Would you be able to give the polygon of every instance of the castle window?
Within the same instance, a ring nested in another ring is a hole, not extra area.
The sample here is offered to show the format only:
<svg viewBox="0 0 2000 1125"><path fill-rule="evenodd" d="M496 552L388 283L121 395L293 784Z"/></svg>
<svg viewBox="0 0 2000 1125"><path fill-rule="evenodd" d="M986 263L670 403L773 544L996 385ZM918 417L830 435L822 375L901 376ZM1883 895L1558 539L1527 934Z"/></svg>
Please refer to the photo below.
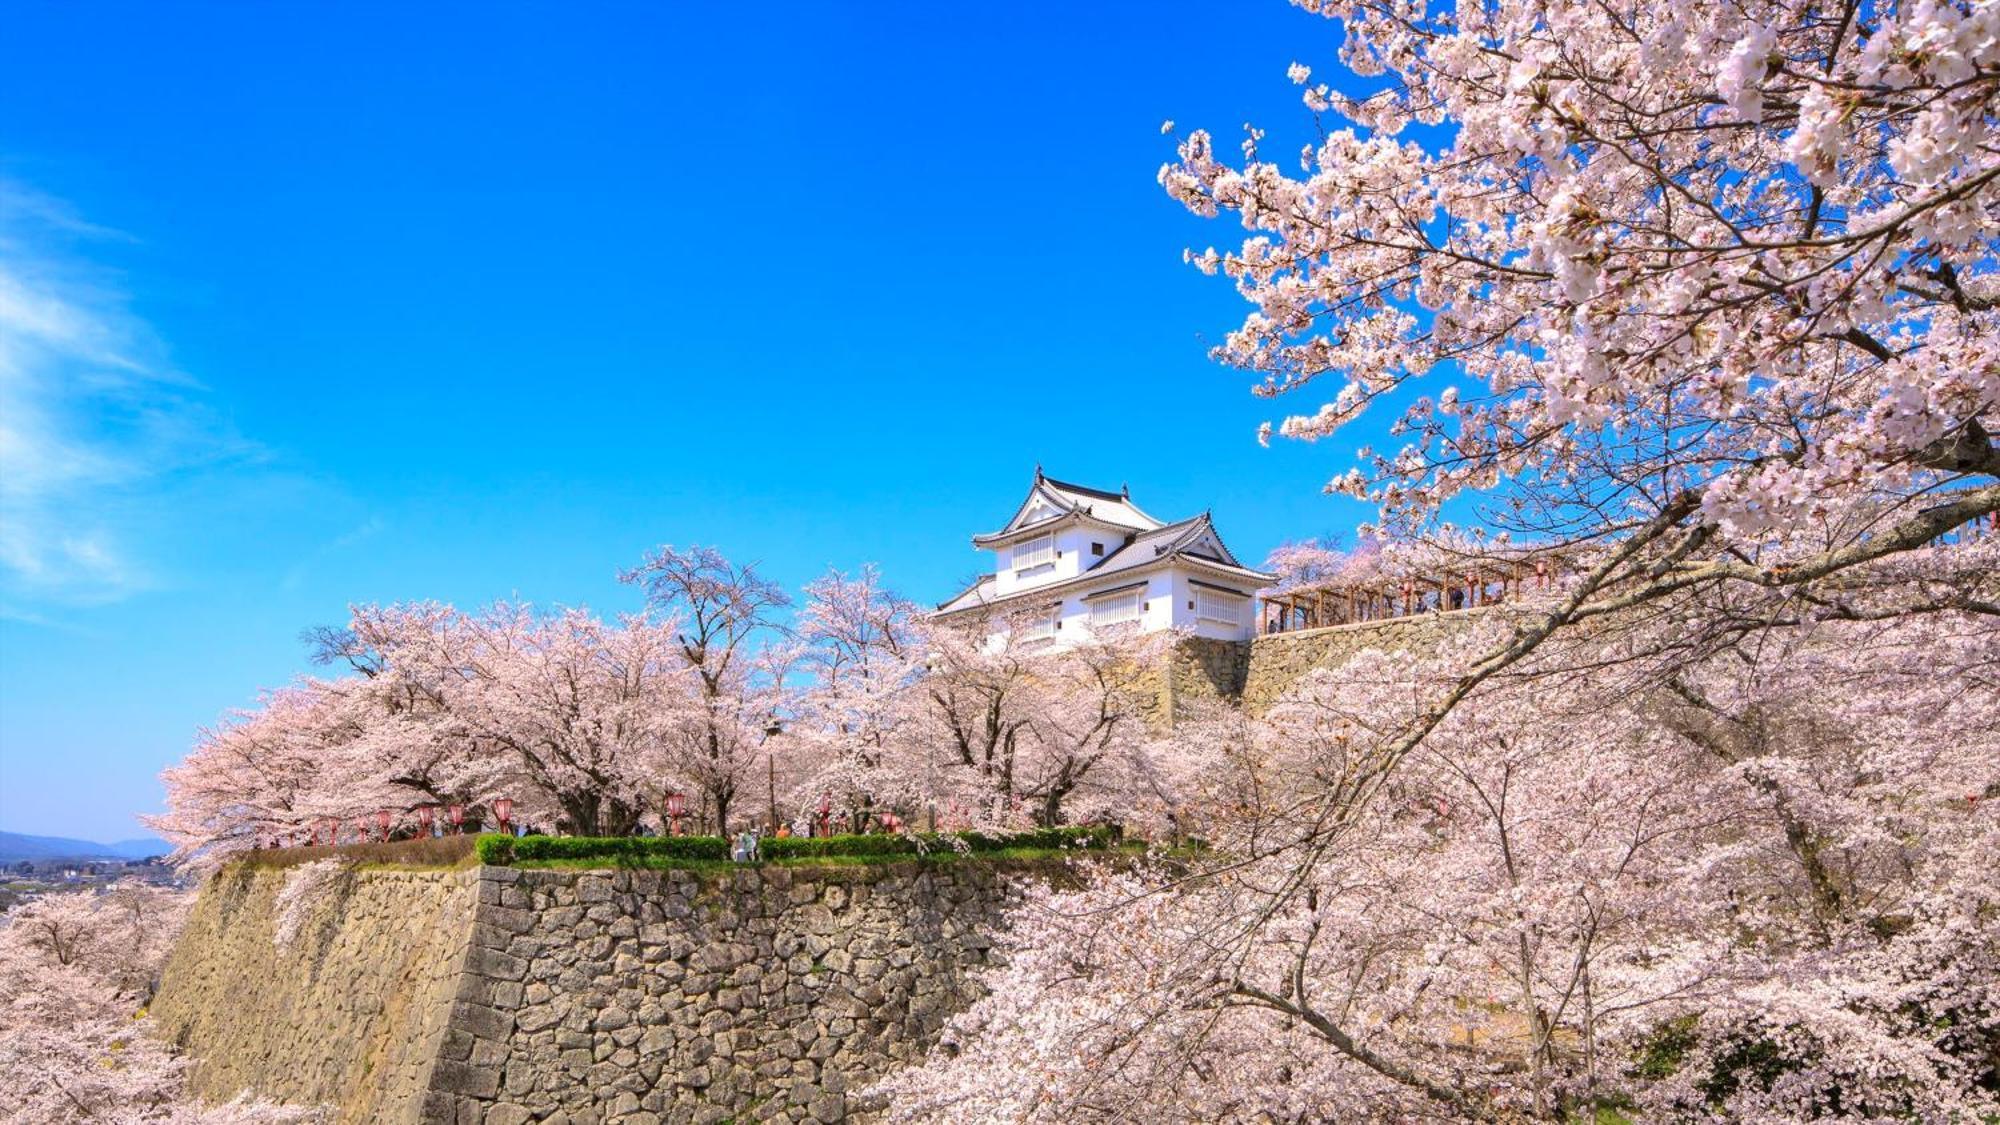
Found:
<svg viewBox="0 0 2000 1125"><path fill-rule="evenodd" d="M1101 557L1104 553L1104 547L1102 543L1096 542L1091 542L1091 552L1093 556Z"/></svg>
<svg viewBox="0 0 2000 1125"><path fill-rule="evenodd" d="M1244 607L1248 604L1248 599L1234 594L1198 586L1194 591L1196 615L1200 620L1234 626L1242 624Z"/></svg>
<svg viewBox="0 0 2000 1125"><path fill-rule="evenodd" d="M1053 536L1045 535L1019 543L1012 550L1012 565L1017 572L1024 571L1052 563L1056 557Z"/></svg>
<svg viewBox="0 0 2000 1125"><path fill-rule="evenodd" d="M1141 612L1140 590L1128 593L1095 599L1090 604L1091 623L1094 628L1119 624L1137 620Z"/></svg>
<svg viewBox="0 0 2000 1125"><path fill-rule="evenodd" d="M1057 609L1051 609L1024 624L1021 631L1021 639L1025 642L1037 641L1051 638L1060 624Z"/></svg>

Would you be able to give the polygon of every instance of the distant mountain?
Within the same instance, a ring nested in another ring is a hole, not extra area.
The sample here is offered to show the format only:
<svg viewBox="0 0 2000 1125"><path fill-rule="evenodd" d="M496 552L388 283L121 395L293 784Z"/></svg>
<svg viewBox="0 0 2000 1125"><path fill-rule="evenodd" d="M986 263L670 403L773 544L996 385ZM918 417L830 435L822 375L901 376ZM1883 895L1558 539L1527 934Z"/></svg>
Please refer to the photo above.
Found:
<svg viewBox="0 0 2000 1125"><path fill-rule="evenodd" d="M115 842L107 845L113 855L129 859L142 859L169 854L174 849L167 842L155 837L142 837Z"/></svg>
<svg viewBox="0 0 2000 1125"><path fill-rule="evenodd" d="M141 838L106 844L69 838L36 836L0 831L0 862L17 862L21 860L86 859L121 859L132 860L167 854L172 849L165 842L155 838Z"/></svg>

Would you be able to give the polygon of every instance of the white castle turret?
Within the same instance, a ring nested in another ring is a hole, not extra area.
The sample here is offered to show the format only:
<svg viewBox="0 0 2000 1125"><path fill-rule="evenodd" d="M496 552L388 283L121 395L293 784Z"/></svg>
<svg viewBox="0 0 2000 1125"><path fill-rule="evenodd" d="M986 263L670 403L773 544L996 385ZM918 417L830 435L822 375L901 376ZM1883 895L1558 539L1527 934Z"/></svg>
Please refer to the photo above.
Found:
<svg viewBox="0 0 2000 1125"><path fill-rule="evenodd" d="M1183 629L1199 637L1244 641L1254 636L1254 593L1275 577L1244 566L1227 548L1207 512L1169 524L1136 507L1127 489L1111 492L1050 479L1038 468L1026 497L1000 530L972 537L974 546L995 553L994 571L936 609L935 616L944 620L989 618L997 630L1020 630L1014 641L1060 645L1089 631Z"/></svg>

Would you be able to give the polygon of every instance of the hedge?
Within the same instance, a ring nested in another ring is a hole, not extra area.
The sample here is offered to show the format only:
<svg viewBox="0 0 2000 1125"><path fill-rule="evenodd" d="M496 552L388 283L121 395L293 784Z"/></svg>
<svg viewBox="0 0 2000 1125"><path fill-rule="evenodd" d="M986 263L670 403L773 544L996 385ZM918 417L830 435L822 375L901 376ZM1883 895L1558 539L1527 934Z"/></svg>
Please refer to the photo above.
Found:
<svg viewBox="0 0 2000 1125"><path fill-rule="evenodd" d="M503 865L518 861L602 859L644 860L649 859L706 860L722 861L730 858L730 842L721 837L701 836L656 837L557 837L533 835L520 837L487 833L479 837L477 851L482 864Z"/></svg>
<svg viewBox="0 0 2000 1125"><path fill-rule="evenodd" d="M969 832L948 834L884 835L845 835L825 837L767 837L759 845L764 859L851 856L913 855L964 851L976 853L1018 849L1053 850L1067 848L1105 848L1115 845L1120 837L1116 829L1101 826L1044 829L1005 834Z"/></svg>
<svg viewBox="0 0 2000 1125"><path fill-rule="evenodd" d="M978 853L1017 849L1109 848L1118 844L1122 833L1113 826L1047 828L1008 834L964 833L903 835L845 835L825 837L764 837L759 844L763 860L834 857L913 856L936 853ZM722 837L559 837L486 834L478 837L477 852L482 863L497 865L540 860L679 860L728 861L732 842Z"/></svg>

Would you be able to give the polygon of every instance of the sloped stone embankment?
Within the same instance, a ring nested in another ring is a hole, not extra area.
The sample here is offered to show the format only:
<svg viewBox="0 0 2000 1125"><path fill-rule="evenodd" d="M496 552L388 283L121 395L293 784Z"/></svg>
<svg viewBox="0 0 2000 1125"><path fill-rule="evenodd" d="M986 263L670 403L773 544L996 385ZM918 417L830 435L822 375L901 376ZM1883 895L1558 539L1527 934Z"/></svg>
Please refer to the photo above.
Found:
<svg viewBox="0 0 2000 1125"><path fill-rule="evenodd" d="M858 1093L878 1077L923 1056L948 1016L969 1002L1017 881L1060 868L1052 863L1010 866L979 863L747 868L726 872L525 870L499 867L360 871L282 948L272 938L284 869L233 867L212 878L171 961L151 1019L196 1058L195 1085L207 1097L227 1097L245 1088L290 1102L335 1104L340 1121L523 1125L527 1122L837 1121L868 1113Z"/></svg>

